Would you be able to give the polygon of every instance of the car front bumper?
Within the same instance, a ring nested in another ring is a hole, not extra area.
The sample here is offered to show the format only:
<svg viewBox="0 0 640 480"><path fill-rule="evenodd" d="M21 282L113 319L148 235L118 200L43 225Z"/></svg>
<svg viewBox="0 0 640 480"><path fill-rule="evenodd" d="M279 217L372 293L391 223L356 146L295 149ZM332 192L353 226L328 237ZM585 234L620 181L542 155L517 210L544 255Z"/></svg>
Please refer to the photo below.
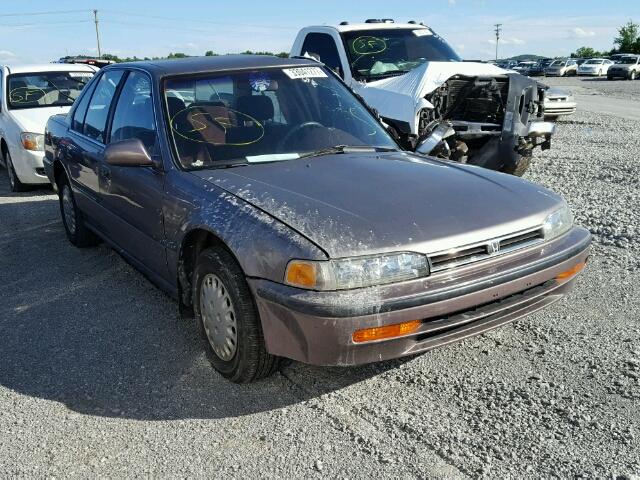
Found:
<svg viewBox="0 0 640 480"><path fill-rule="evenodd" d="M46 175L43 164L44 152L27 150L19 146L10 150L13 167L20 181L25 184L47 184L49 181Z"/></svg>
<svg viewBox="0 0 640 480"><path fill-rule="evenodd" d="M608 73L607 71L607 76L611 78L629 78L630 76L630 70L624 69L609 69Z"/></svg>
<svg viewBox="0 0 640 480"><path fill-rule="evenodd" d="M559 100L554 100L550 98L546 98L544 104L544 113L545 117L551 117L571 115L575 113L577 105L575 101Z"/></svg>
<svg viewBox="0 0 640 480"><path fill-rule="evenodd" d="M419 353L482 333L536 311L562 298L573 285L574 277L558 280L558 275L587 260L591 236L584 228L576 227L560 238L547 243L457 269L439 272L426 278L397 284L350 291L326 292L307 291L260 279L248 279L260 314L267 349L270 353L311 364L324 365L353 365L385 360ZM356 330L395 324L419 319L422 323L417 330L402 337L355 344L351 337Z"/></svg>

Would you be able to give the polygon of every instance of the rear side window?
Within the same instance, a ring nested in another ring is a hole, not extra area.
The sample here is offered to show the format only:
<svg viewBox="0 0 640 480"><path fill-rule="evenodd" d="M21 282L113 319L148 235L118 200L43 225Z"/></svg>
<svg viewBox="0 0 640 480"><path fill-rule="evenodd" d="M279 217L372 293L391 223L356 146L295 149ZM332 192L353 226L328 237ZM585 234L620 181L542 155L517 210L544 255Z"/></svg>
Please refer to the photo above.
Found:
<svg viewBox="0 0 640 480"><path fill-rule="evenodd" d="M78 132L83 132L84 119L91 97L93 90L95 87L95 83L88 87L88 90L83 94L77 107L75 108L73 116L71 128Z"/></svg>
<svg viewBox="0 0 640 480"><path fill-rule="evenodd" d="M151 94L151 86L149 77L143 73L134 71L129 74L121 91L115 111L112 124L110 141L114 142L134 138L140 139L149 152L153 153L156 140L156 133Z"/></svg>
<svg viewBox="0 0 640 480"><path fill-rule="evenodd" d="M102 143L105 143L105 136L106 124L110 106L119 83L123 75L123 71L108 71L99 80L90 101L84 123L84 134L89 137Z"/></svg>
<svg viewBox="0 0 640 480"><path fill-rule="evenodd" d="M335 41L331 35L322 33L311 33L306 36L302 49L302 54L309 53L309 54L314 53L318 55L323 63L334 71L338 71L341 65L338 52Z"/></svg>

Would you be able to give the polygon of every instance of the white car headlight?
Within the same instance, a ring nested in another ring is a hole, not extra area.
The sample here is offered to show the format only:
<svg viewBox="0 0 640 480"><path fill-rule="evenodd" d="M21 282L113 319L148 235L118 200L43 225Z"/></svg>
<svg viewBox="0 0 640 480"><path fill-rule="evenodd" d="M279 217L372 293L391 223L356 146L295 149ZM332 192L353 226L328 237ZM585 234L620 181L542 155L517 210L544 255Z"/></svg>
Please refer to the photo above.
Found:
<svg viewBox="0 0 640 480"><path fill-rule="evenodd" d="M44 135L40 134L27 132L23 132L20 136L23 147L28 150L35 151L44 151Z"/></svg>
<svg viewBox="0 0 640 480"><path fill-rule="evenodd" d="M293 260L289 262L285 275L285 283L297 287L315 290L337 290L358 288L393 283L423 277L429 275L429 264L426 256L418 253L403 252L371 256L355 257L324 261Z"/></svg>
<svg viewBox="0 0 640 480"><path fill-rule="evenodd" d="M549 240L557 237L568 231L573 225L573 216L569 208L565 203L562 207L547 216L543 224L543 230L545 239Z"/></svg>

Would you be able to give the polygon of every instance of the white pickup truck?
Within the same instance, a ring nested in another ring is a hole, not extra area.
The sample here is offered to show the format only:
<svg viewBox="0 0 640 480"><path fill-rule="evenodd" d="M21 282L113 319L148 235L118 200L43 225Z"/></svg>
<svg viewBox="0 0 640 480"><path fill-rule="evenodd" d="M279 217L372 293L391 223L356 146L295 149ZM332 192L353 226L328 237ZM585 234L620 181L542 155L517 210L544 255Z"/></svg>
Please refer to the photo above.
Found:
<svg viewBox="0 0 640 480"><path fill-rule="evenodd" d="M290 54L315 58L330 68L371 107L376 110L404 147L427 154L520 175L528 168L534 147L548 148L556 125L544 121L543 109L545 86L525 76L486 63L463 62L447 42L427 26L415 22L397 23L389 19L371 20L354 24L344 22L336 26L313 26L304 28L298 33Z"/></svg>
<svg viewBox="0 0 640 480"><path fill-rule="evenodd" d="M12 192L26 189L29 185L50 183L43 168L45 125L50 116L68 112L73 102L84 86L93 76L98 68L88 65L64 64L53 64L0 66L0 160L7 169Z"/></svg>

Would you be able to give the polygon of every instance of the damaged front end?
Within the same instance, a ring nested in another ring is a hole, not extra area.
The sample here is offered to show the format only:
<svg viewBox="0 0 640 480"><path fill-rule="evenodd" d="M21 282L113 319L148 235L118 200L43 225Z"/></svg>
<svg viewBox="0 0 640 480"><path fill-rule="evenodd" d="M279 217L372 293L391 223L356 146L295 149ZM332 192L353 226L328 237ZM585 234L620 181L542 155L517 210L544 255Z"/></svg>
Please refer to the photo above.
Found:
<svg viewBox="0 0 640 480"><path fill-rule="evenodd" d="M507 73L500 76L489 77L456 75L451 77L423 98L431 105L420 109L416 117L416 127L417 137L406 136L407 147L414 149L420 153L509 173L522 174L528 165L534 148L539 146L544 150L550 148L551 137L555 130L555 124L544 121L544 97L546 87L533 80L516 73Z"/></svg>

